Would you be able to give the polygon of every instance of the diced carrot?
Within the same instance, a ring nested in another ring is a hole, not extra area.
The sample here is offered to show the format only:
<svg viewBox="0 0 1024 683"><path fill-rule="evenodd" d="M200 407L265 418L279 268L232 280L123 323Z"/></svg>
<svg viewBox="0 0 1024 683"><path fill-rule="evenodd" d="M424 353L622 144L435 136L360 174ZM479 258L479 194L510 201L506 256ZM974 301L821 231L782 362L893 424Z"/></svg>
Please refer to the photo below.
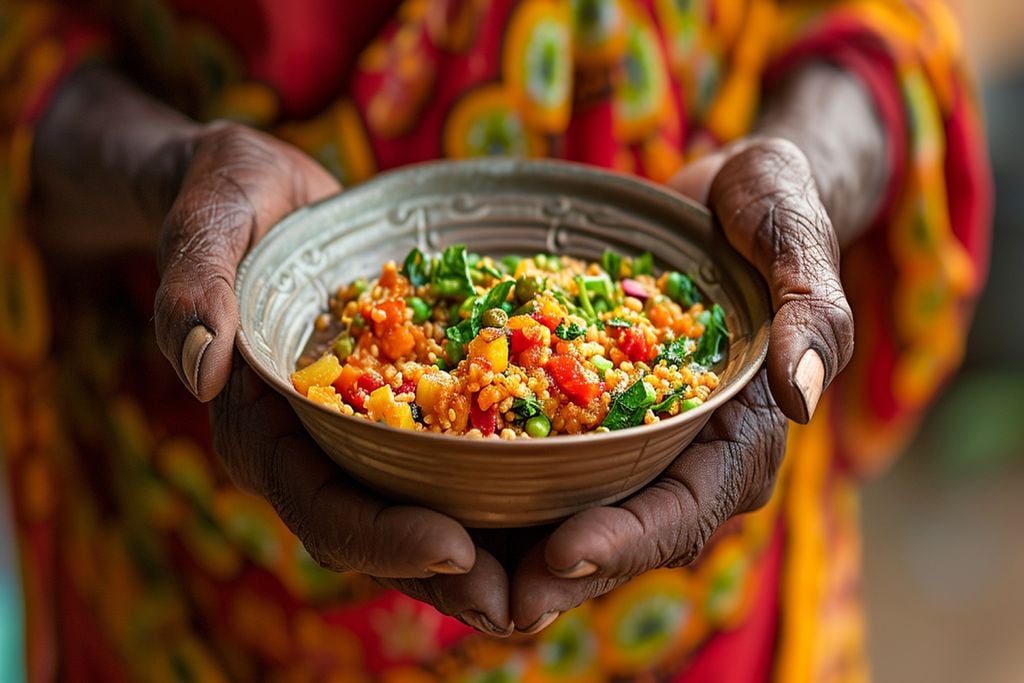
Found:
<svg viewBox="0 0 1024 683"><path fill-rule="evenodd" d="M391 360L396 360L410 353L415 346L415 338L409 329L403 325L398 325L387 330L379 339L379 348L385 357Z"/></svg>
<svg viewBox="0 0 1024 683"><path fill-rule="evenodd" d="M568 398L578 405L585 406L599 394L601 389L601 383L595 374L584 367L576 357L565 355L557 355L550 358L546 364L546 368L558 387Z"/></svg>
<svg viewBox="0 0 1024 683"><path fill-rule="evenodd" d="M332 384L339 393L343 394L355 385L360 376L364 373L362 370L355 366L350 364L346 364L342 367L340 375Z"/></svg>

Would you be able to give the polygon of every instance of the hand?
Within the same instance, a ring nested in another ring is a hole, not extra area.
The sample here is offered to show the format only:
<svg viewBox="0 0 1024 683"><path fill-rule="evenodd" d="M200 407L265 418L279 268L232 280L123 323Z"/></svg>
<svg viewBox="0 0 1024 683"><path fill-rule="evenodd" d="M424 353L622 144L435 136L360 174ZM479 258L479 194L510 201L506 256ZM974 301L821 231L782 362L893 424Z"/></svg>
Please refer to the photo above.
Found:
<svg viewBox="0 0 1024 683"><path fill-rule="evenodd" d="M340 190L337 182L311 159L285 143L241 126L217 123L198 136L180 190L165 221L160 250L162 281L156 300L156 326L159 345L183 382L201 400L210 400L215 449L235 483L267 499L320 565L336 571L359 570L491 635L508 635L511 630L508 614L508 582L506 572L490 554L475 547L467 531L453 519L434 511L410 506L390 506L351 481L312 441L285 400L264 384L234 352L237 306L233 289L237 266L248 249L279 219L299 207Z"/></svg>
<svg viewBox="0 0 1024 683"><path fill-rule="evenodd" d="M718 409L696 439L655 482L619 505L593 508L574 515L528 553L512 578L512 618L518 629L532 634L547 626L558 615L651 569L684 565L696 559L715 530L731 516L761 507L770 497L785 448L788 417L803 424L809 420L826 385L847 364L853 349L853 319L839 280L839 249L836 235L818 195L807 159L794 144L778 139L754 139L737 144L702 164L685 169L671 184L706 201L719 220L730 243L759 269L771 288L775 312L766 367L738 396Z"/></svg>

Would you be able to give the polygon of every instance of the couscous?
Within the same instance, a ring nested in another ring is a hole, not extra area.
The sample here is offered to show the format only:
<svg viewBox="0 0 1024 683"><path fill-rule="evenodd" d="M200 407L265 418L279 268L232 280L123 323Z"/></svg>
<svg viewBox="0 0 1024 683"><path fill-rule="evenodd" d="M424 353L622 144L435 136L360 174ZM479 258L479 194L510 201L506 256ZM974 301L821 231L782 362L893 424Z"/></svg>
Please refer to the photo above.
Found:
<svg viewBox="0 0 1024 683"><path fill-rule="evenodd" d="M293 387L307 398L337 411L405 429L509 439L614 430L660 421L699 406L719 384L714 368L724 357L728 341L724 312L717 304L708 305L688 275L670 270L655 277L650 253L631 258L607 250L599 264L551 254L496 259L469 253L458 244L431 258L414 248L401 265L388 261L375 281L359 280L339 287L325 311L314 322L314 331L292 377Z"/></svg>

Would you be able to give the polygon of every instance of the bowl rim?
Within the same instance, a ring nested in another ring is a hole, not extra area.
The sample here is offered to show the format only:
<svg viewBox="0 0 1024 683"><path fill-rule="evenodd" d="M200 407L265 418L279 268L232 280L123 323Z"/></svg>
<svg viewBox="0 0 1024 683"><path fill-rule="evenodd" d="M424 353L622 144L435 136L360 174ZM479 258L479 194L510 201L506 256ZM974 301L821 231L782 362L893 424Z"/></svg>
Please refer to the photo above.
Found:
<svg viewBox="0 0 1024 683"><path fill-rule="evenodd" d="M489 447L513 450L583 444L592 439L611 441L636 438L641 432L652 435L700 420L731 399L752 381L764 364L767 355L772 317L771 313L760 324L752 320L751 344L757 343L752 362L740 368L733 382L721 391L716 391L699 407L652 424L643 424L618 430L557 435L541 438L502 439L496 435L477 437L404 429L337 412L302 395L293 386L257 362L240 316L234 343L246 362L260 377L290 402L297 400L333 419L350 420L354 427L377 429L411 438L423 438L438 444L485 444ZM485 158L462 160L434 160L409 164L382 172L365 181L299 208L276 222L247 254L237 269L235 284L235 298L241 300L241 289L252 264L282 230L305 214L314 211L322 205L393 182L405 175L421 174L437 168L443 171L457 167L498 175L535 170L547 174L571 173L577 180L584 176L606 182L611 180L673 208L691 213L715 227L717 222L706 207L664 185L633 175L578 162L550 159ZM745 258L737 254L741 265L758 285L757 289L766 310L773 311L766 284L758 271Z"/></svg>

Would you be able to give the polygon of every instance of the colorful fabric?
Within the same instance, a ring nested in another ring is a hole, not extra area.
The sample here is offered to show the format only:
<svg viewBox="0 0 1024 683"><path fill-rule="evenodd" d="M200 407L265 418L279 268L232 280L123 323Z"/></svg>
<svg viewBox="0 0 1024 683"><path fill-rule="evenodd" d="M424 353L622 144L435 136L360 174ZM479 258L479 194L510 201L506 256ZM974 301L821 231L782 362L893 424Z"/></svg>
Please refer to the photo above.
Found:
<svg viewBox="0 0 1024 683"><path fill-rule="evenodd" d="M898 447L962 353L967 307L984 278L989 200L978 122L952 19L935 0L572 0L405 0L378 32L378 3L125 0L99 3L87 17L45 2L7 2L0 10L0 425L22 567L29 678L81 680L484 681L722 680L841 681L866 678L860 606L856 477L878 470ZM726 524L694 567L652 572L565 615L538 637L495 641L359 575L330 574L317 566L264 502L233 489L210 452L205 412L180 386L155 346L149 326L155 281L147 258L83 278L44 267L27 225L32 127L55 84L76 62L129 56L148 83L198 118L228 117L272 131L307 151L348 185L386 169L425 159L490 155L550 156L582 161L664 181L685 162L749 131L764 83L803 59L830 59L860 76L874 97L891 142L894 180L875 228L844 255L844 275L857 320L857 356L806 427L792 429L784 471L771 504Z"/></svg>

